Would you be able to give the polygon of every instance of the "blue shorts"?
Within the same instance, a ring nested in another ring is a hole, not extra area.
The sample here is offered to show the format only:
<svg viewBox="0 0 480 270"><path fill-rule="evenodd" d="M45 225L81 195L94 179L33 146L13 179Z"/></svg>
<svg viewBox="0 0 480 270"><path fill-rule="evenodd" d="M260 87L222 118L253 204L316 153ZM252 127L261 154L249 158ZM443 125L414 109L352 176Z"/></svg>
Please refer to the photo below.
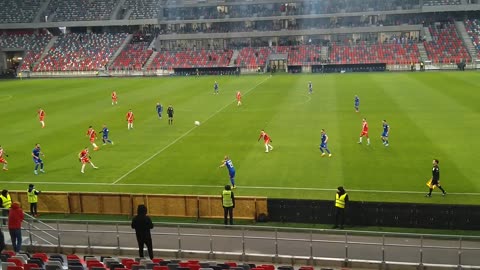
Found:
<svg viewBox="0 0 480 270"><path fill-rule="evenodd" d="M230 179L234 179L235 175L235 171L233 170L234 171L229 171L229 173Z"/></svg>
<svg viewBox="0 0 480 270"><path fill-rule="evenodd" d="M43 163L43 160L39 158L37 159L33 158L33 162L36 164L40 164Z"/></svg>
<svg viewBox="0 0 480 270"><path fill-rule="evenodd" d="M359 104L355 104L354 107L359 107Z"/></svg>
<svg viewBox="0 0 480 270"><path fill-rule="evenodd" d="M327 143L321 143L320 148L327 148Z"/></svg>
<svg viewBox="0 0 480 270"><path fill-rule="evenodd" d="M388 132L383 132L381 136L384 137L388 137Z"/></svg>

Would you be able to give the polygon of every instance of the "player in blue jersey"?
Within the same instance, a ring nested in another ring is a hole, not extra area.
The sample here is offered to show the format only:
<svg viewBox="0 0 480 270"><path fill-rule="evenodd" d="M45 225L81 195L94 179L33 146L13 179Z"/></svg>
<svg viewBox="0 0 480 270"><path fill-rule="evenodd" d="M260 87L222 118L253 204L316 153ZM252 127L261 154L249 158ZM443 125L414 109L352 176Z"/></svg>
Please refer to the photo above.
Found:
<svg viewBox="0 0 480 270"><path fill-rule="evenodd" d="M388 139L390 128L386 120L383 120L383 131L381 137L382 141L385 146L389 146L389 139Z"/></svg>
<svg viewBox="0 0 480 270"><path fill-rule="evenodd" d="M162 117L163 107L160 103L157 103L156 108L157 113L159 117L160 120Z"/></svg>
<svg viewBox="0 0 480 270"><path fill-rule="evenodd" d="M32 151L32 155L33 161L35 165L34 174L38 175L38 168L40 165L40 172L45 173L44 169L44 164L42 159L40 158L45 156L44 155L43 152L41 152L40 144L37 143Z"/></svg>
<svg viewBox="0 0 480 270"><path fill-rule="evenodd" d="M312 94L313 92L313 86L311 81L310 80L308 84L309 94Z"/></svg>
<svg viewBox="0 0 480 270"><path fill-rule="evenodd" d="M359 111L360 100L358 96L356 95L355 94L354 103L354 107L356 112L358 113Z"/></svg>
<svg viewBox="0 0 480 270"><path fill-rule="evenodd" d="M214 84L214 94L218 94L219 93L219 89L217 81L215 81Z"/></svg>
<svg viewBox="0 0 480 270"><path fill-rule="evenodd" d="M103 135L102 136L103 145L106 145L107 142L113 145L114 143L109 138L109 131L108 127L104 124L102 130L99 132Z"/></svg>
<svg viewBox="0 0 480 270"><path fill-rule="evenodd" d="M327 152L328 154L328 156L331 157L332 155L329 149L328 148L328 135L327 135L325 130L323 128L321 131L321 137L320 150L322 153L322 157L326 155Z"/></svg>
<svg viewBox="0 0 480 270"><path fill-rule="evenodd" d="M219 168L223 167L227 167L229 173L230 181L232 185L232 188L236 188L235 183L235 169L233 165L233 162L230 160L228 156L225 156L225 157L220 166L219 167Z"/></svg>

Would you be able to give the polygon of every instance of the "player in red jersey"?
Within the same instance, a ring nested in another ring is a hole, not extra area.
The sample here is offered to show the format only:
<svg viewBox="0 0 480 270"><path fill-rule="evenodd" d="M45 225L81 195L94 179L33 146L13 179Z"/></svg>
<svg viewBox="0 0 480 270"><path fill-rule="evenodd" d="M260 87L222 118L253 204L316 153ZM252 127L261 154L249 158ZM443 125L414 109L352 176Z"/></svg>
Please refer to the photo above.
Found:
<svg viewBox="0 0 480 270"><path fill-rule="evenodd" d="M367 139L367 145L370 145L370 140L368 134L368 124L366 118L363 118L362 123L362 130L360 135L359 142L357 143L361 144L363 136L365 136Z"/></svg>
<svg viewBox="0 0 480 270"><path fill-rule="evenodd" d="M259 137L257 141L258 141L262 138L263 138L265 146L266 151L265 152L267 153L272 150L273 150L273 146L269 143L272 142L272 141L269 135L263 130L262 129Z"/></svg>
<svg viewBox="0 0 480 270"><path fill-rule="evenodd" d="M94 151L96 151L100 148L95 144L96 137L97 139L96 133L92 126L89 126L89 129L87 131L86 136L90 138L89 139L91 143L94 148Z"/></svg>
<svg viewBox="0 0 480 270"><path fill-rule="evenodd" d="M3 169L4 171L8 171L7 164L8 166L8 162L4 158L9 156L7 155L1 145L0 148L0 163L3 163Z"/></svg>
<svg viewBox="0 0 480 270"><path fill-rule="evenodd" d="M237 91L236 96L237 102L237 106L240 106L242 104L241 100L242 96L240 91Z"/></svg>
<svg viewBox="0 0 480 270"><path fill-rule="evenodd" d="M112 101L112 105L116 105L117 103L117 95L116 91L113 91L111 95Z"/></svg>
<svg viewBox="0 0 480 270"><path fill-rule="evenodd" d="M97 169L98 167L95 166L90 159L88 148L89 147L85 147L85 149L80 152L79 155L79 160L82 164L81 171L81 173L84 173L84 170L87 163L89 163L93 168Z"/></svg>
<svg viewBox="0 0 480 270"><path fill-rule="evenodd" d="M133 113L131 109L127 112L126 116L127 124L127 128L130 129L128 130L133 129L134 114Z"/></svg>
<svg viewBox="0 0 480 270"><path fill-rule="evenodd" d="M40 107L37 113L38 113L39 120L41 124L42 128L45 128L45 124L44 120L45 116L45 111L41 108Z"/></svg>

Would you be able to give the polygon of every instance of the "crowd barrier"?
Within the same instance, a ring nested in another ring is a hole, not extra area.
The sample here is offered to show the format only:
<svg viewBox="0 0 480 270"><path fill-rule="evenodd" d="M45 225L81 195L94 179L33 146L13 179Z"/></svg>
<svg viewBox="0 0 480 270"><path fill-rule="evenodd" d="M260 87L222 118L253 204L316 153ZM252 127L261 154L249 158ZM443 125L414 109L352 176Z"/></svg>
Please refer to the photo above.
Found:
<svg viewBox="0 0 480 270"><path fill-rule="evenodd" d="M138 205L143 204L147 206L149 215L153 216L172 217L207 218L223 218L223 209L220 195L216 196L172 195L132 194L97 193L43 192L38 204L39 213L74 214L98 214L121 215L134 216L136 213ZM267 199L260 197L236 197L235 218L255 220L257 216L261 213L267 214ZM26 192L10 191L13 201L18 201L27 212L29 208L28 200Z"/></svg>

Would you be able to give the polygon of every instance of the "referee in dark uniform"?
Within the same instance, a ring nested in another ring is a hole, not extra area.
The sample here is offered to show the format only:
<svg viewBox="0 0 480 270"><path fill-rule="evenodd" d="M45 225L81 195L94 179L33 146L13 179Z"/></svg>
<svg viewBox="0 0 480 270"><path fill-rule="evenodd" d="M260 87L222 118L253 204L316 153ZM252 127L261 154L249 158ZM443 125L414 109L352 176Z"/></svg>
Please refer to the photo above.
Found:
<svg viewBox="0 0 480 270"><path fill-rule="evenodd" d="M169 105L167 109L168 120L168 124L171 125L173 124L173 120L174 110L172 106L173 105Z"/></svg>
<svg viewBox="0 0 480 270"><path fill-rule="evenodd" d="M425 195L427 197L431 197L431 194L435 186L439 188L442 192L442 196L445 196L446 194L445 190L441 187L440 182L440 173L439 166L438 167L439 160L438 159L434 159L433 161L432 176L431 182L429 186L429 193Z"/></svg>

